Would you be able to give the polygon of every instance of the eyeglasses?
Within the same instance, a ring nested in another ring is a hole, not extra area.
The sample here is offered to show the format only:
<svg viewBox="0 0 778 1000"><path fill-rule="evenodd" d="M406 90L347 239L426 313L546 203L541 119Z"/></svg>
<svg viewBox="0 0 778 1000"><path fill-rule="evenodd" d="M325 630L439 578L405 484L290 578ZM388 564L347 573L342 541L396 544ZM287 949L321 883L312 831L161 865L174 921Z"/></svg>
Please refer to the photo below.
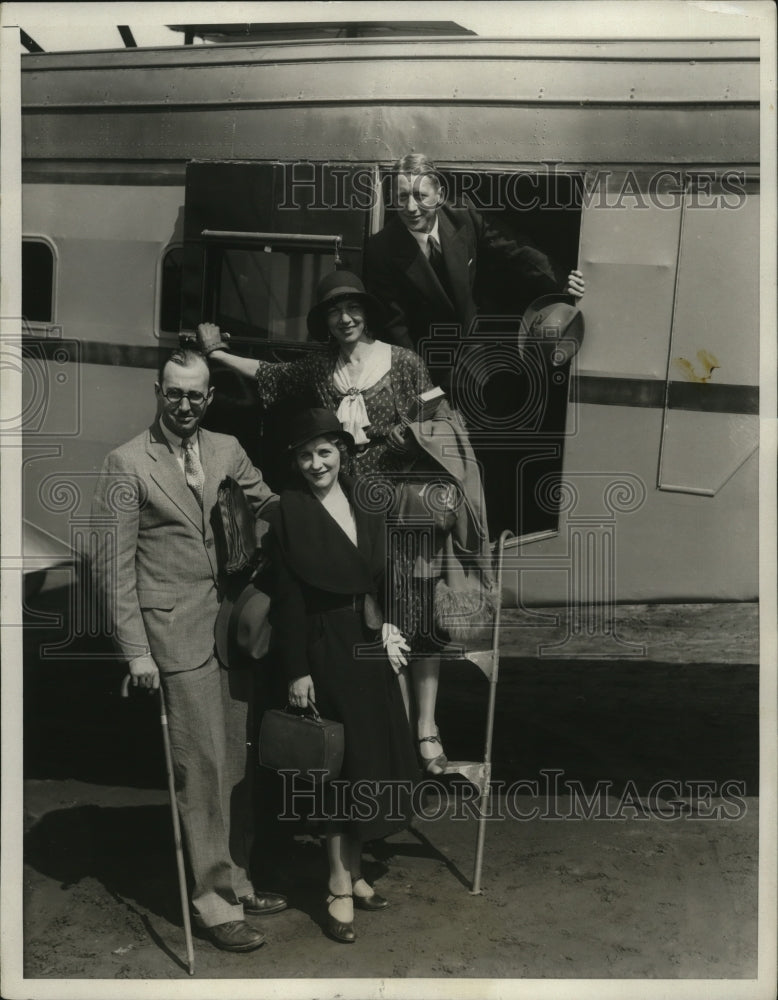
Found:
<svg viewBox="0 0 778 1000"><path fill-rule="evenodd" d="M176 387L172 387L167 390L161 390L162 395L170 402L176 404L180 403L185 397L192 406L197 406L202 405L208 395L196 390L188 391L184 391Z"/></svg>
<svg viewBox="0 0 778 1000"><path fill-rule="evenodd" d="M339 304L331 306L327 309L326 313L327 319L334 319L339 318L343 313L353 316L364 316L365 310L361 302L349 299L341 301Z"/></svg>

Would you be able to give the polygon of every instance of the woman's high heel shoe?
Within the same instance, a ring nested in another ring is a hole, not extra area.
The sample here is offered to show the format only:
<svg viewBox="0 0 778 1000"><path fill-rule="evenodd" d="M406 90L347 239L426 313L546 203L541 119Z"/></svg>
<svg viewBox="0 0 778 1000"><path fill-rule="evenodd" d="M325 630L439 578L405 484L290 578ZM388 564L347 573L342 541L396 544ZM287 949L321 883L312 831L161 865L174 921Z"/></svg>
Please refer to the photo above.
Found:
<svg viewBox="0 0 778 1000"><path fill-rule="evenodd" d="M423 742L438 743L441 747L441 753L432 758L426 758L419 753L419 759L421 766L426 773L433 775L439 775L444 773L448 762L447 758L443 750L439 732L437 730L436 735L419 738L417 742L421 745Z"/></svg>
<svg viewBox="0 0 778 1000"><path fill-rule="evenodd" d="M353 921L347 922L340 921L333 917L329 909L329 905L337 899L353 899L351 892L346 894L331 894L327 896L328 911L326 915L325 931L331 937L338 942L347 943L353 943L356 938Z"/></svg>

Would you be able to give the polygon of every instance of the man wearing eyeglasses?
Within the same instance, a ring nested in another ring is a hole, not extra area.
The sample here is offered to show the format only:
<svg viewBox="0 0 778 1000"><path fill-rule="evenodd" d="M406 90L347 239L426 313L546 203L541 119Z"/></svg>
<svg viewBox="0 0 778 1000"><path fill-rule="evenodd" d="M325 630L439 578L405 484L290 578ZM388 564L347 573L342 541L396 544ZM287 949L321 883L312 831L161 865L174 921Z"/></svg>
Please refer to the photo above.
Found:
<svg viewBox="0 0 778 1000"><path fill-rule="evenodd" d="M414 153L398 159L392 170L392 206L396 212L383 229L368 240L363 274L369 291L384 304L387 312L386 339L415 351L434 325L457 325L466 336L478 311L474 293L478 269L492 265L506 268L516 301L525 305L538 296L561 291L554 269L546 255L532 246L517 243L486 222L468 201L458 206L448 202L439 172L425 155ZM563 291L579 298L585 292L582 272L573 269L568 277ZM425 358L434 381L447 384L450 373L444 366L439 371L432 358Z"/></svg>
<svg viewBox="0 0 778 1000"><path fill-rule="evenodd" d="M92 509L93 525L101 541L94 567L98 593L107 605L115 646L128 664L133 685L152 691L162 685L166 702L179 808L194 883L191 900L196 920L217 948L244 953L262 945L264 938L244 917L278 912L287 906L283 896L255 891L248 874L252 834L251 770L246 747L250 737L251 669L227 669L218 662L214 649L214 627L219 607L218 570L211 517L220 482L229 475L241 485L256 519L258 541L277 499L235 438L199 428L212 397L207 363L200 353L182 348L163 360L155 383L156 419L146 431L109 453L102 468Z"/></svg>

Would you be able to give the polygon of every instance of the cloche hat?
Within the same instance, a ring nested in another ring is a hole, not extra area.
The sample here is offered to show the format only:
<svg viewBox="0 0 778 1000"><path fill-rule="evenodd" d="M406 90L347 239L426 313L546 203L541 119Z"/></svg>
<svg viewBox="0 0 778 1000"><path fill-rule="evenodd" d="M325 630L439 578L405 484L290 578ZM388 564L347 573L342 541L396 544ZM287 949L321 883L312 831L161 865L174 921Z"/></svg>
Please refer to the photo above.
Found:
<svg viewBox="0 0 778 1000"><path fill-rule="evenodd" d="M310 336L315 340L326 341L329 335L325 318L327 310L333 301L346 296L359 300L364 306L372 335L378 335L384 326L384 313L380 302L366 291L360 278L350 271L337 270L324 276L317 286L316 303L309 312L307 318L307 325Z"/></svg>
<svg viewBox="0 0 778 1000"><path fill-rule="evenodd" d="M313 408L301 412L294 417L289 428L288 441L288 450L291 451L311 440L320 437L336 434L342 438L350 450L354 448L355 444L353 436L343 428L335 413L327 408Z"/></svg>

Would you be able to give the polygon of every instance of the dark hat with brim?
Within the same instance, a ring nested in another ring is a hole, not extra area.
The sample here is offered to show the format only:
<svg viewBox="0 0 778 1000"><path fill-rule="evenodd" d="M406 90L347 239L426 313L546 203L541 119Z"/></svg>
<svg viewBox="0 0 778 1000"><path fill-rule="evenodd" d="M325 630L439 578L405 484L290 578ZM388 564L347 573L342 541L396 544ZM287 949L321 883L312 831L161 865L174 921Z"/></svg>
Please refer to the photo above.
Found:
<svg viewBox="0 0 778 1000"><path fill-rule="evenodd" d="M307 315L307 326L311 338L320 341L327 341L329 334L326 319L327 310L338 299L345 297L359 300L365 309L368 326L373 336L379 336L385 324L384 310L379 301L365 290L363 283L357 275L348 271L338 270L324 276L318 284L316 295L317 301Z"/></svg>
<svg viewBox="0 0 778 1000"><path fill-rule="evenodd" d="M538 297L528 306L522 318L522 333L527 339L548 344L551 350L550 357L551 363L557 367L567 363L580 349L584 334L584 317L573 296L560 293L553 293Z"/></svg>
<svg viewBox="0 0 778 1000"><path fill-rule="evenodd" d="M262 658L268 653L271 635L271 628L268 618L270 607L270 596L252 581L241 588L237 586L235 594L226 594L222 602L215 623L215 642L218 658L223 665L232 668L247 665Z"/></svg>
<svg viewBox="0 0 778 1000"><path fill-rule="evenodd" d="M344 441L350 451L356 446L353 436L343 428L334 412L325 408L313 408L301 412L294 417L290 423L288 435L288 450L291 451L316 438L337 435Z"/></svg>

